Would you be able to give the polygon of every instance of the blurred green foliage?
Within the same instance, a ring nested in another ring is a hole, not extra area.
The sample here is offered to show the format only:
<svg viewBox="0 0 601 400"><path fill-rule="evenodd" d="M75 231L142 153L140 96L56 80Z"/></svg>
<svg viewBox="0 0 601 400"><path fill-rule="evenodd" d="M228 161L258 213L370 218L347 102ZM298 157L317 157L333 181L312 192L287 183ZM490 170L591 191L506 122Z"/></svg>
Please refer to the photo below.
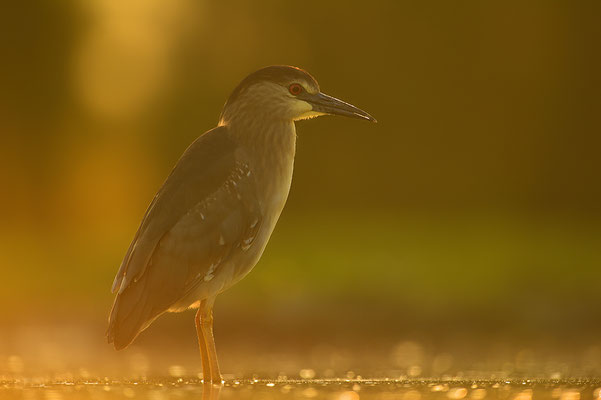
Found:
<svg viewBox="0 0 601 400"><path fill-rule="evenodd" d="M0 199L0 260L3 277L0 312L9 321L32 318L32 311L69 316L75 310L88 310L92 319L104 319L111 302L110 283L148 203L188 143L213 126L230 91L247 73L269 64L293 64L309 70L319 81L324 92L346 100L372 113L380 122L375 126L341 118L323 118L298 124L298 154L292 191L279 227L258 268L217 303L223 312L264 309L267 315L310 313L345 318L341 305L397 320L379 329L403 328L403 321L421 321L423 329L441 321L483 321L477 317L487 309L490 323L527 324L530 330L600 328L601 298L597 287L601 268L601 149L600 6L599 2L359 1L256 2L234 1L41 1L5 3L0 17L2 53L0 107L0 162L4 191Z"/></svg>

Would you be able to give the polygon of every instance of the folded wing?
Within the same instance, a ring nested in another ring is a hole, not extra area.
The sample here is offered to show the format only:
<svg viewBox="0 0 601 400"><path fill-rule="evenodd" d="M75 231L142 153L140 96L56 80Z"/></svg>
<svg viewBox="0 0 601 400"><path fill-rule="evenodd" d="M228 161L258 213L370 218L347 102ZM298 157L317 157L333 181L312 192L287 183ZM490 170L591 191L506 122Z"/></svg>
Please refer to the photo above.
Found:
<svg viewBox="0 0 601 400"><path fill-rule="evenodd" d="M256 197L254 175L239 150L228 138L224 127L218 127L197 139L184 154L152 202L115 278L113 289L117 294L109 320L108 339L119 349L126 346L157 317L198 287L212 281L220 271L220 267L237 252L244 251L251 245L262 222L262 218Z"/></svg>

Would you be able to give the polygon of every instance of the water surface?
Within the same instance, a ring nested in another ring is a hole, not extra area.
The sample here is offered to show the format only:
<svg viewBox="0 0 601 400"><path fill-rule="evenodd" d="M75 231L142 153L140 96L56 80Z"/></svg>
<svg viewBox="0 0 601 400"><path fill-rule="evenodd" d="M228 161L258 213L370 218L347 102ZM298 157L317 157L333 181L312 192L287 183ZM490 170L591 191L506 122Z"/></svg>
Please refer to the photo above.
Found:
<svg viewBox="0 0 601 400"><path fill-rule="evenodd" d="M195 378L162 378L143 380L113 380L108 378L64 381L22 378L22 379L3 381L0 386L0 398L9 400L24 399L62 400L79 399L129 399L133 398L161 400L166 399L241 400L300 399L358 400L380 399L387 400L467 399L511 399L516 400L549 399L570 400L599 399L601 394L601 380L594 379L538 380L483 380L439 379L402 380L380 379L376 380L360 379L264 380L257 379L245 380L228 380L222 385L203 384L202 380Z"/></svg>

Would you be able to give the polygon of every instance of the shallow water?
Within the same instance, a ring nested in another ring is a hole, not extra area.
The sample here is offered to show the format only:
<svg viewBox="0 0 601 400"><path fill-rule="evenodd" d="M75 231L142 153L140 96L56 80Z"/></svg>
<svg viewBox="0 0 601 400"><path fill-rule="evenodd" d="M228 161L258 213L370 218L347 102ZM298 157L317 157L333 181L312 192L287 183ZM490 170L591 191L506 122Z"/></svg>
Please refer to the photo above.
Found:
<svg viewBox="0 0 601 400"><path fill-rule="evenodd" d="M578 400L601 398L601 380L596 379L550 380L468 380L455 379L433 380L428 379L412 380L368 380L364 379L294 380L228 380L222 385L203 384L201 380L194 378L170 378L133 381L125 380L119 381L106 378L69 381L46 381L42 379L23 379L0 382L0 399L36 399L53 400L86 399L124 399L139 398L155 400L172 399L194 399L213 400L238 399L242 400L297 399L362 400L376 399L391 400L464 399L507 399L520 400L543 399Z"/></svg>

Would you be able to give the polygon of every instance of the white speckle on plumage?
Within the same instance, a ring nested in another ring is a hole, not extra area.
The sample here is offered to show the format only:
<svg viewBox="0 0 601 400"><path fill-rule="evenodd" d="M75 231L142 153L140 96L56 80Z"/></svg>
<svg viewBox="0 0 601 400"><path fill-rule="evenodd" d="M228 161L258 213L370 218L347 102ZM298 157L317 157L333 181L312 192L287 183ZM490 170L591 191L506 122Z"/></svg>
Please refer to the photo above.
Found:
<svg viewBox="0 0 601 400"><path fill-rule="evenodd" d="M218 262L211 264L207 273L208 274L212 274L219 263L221 261L218 261Z"/></svg>
<svg viewBox="0 0 601 400"><path fill-rule="evenodd" d="M224 245L225 243L225 241L223 235L220 235L219 240L219 245Z"/></svg>
<svg viewBox="0 0 601 400"><path fill-rule="evenodd" d="M241 249L244 251L248 250L252 244L252 241L253 243L255 237L253 236L242 241Z"/></svg>
<svg viewBox="0 0 601 400"><path fill-rule="evenodd" d="M220 259L219 261L210 265L209 269L205 275L203 279L206 283L214 278L214 274L213 274L217 265L220 263Z"/></svg>

